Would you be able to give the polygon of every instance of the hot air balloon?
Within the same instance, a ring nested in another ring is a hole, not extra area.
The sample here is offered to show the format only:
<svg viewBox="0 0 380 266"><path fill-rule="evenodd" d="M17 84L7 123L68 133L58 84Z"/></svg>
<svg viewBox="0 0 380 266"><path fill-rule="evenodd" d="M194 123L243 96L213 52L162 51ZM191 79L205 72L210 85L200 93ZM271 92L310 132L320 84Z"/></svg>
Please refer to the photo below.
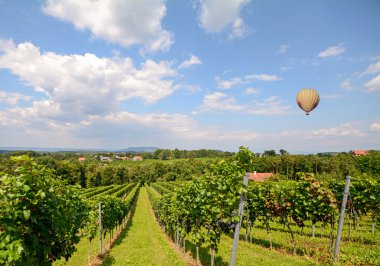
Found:
<svg viewBox="0 0 380 266"><path fill-rule="evenodd" d="M318 104L320 99L319 95L317 91L313 89L303 89L299 91L296 98L296 101L299 107L306 112L306 115L309 115L309 111L310 112L317 107Z"/></svg>

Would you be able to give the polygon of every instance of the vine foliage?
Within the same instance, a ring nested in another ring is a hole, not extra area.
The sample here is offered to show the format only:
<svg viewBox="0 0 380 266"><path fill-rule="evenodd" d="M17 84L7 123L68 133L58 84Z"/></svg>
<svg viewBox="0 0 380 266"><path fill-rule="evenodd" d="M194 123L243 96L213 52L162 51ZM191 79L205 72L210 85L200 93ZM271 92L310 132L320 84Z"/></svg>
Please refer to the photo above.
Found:
<svg viewBox="0 0 380 266"><path fill-rule="evenodd" d="M53 261L57 260L63 257L68 259L75 250L75 244L79 242L79 231L84 225L88 212L88 206L76 187L67 185L53 175L51 171L37 164L27 156L10 158L17 167L13 174L1 174L0 183L0 264L11 265L51 265Z"/></svg>

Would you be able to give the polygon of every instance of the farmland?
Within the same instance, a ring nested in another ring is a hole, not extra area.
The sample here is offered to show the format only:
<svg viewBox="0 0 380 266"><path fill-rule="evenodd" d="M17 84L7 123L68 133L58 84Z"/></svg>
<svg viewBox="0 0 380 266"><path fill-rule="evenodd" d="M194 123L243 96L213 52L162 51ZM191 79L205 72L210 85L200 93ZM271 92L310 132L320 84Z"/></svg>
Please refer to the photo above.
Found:
<svg viewBox="0 0 380 266"><path fill-rule="evenodd" d="M244 173L258 168L257 159L249 150L242 148L237 155L226 160L218 160L207 168L204 173L187 180L152 182L152 178L138 182L114 183L84 188L69 184L70 179L57 176L53 169L39 164L27 156L9 158L7 171L2 173L0 232L1 236L0 257L1 264L16 265L20 263L53 265L173 265L201 264L206 265L228 265L230 261L234 230L241 224L240 237L237 250L236 265L332 265L334 248L345 178L335 179L326 173L322 175L298 172L295 179L277 177L262 183L250 182L246 188L242 183ZM378 265L380 261L379 204L379 179L375 174L357 172L352 178L338 263L342 265ZM246 200L241 221L237 210L242 194ZM35 240L30 240L30 235L36 236ZM180 161L187 167L187 160Z"/></svg>

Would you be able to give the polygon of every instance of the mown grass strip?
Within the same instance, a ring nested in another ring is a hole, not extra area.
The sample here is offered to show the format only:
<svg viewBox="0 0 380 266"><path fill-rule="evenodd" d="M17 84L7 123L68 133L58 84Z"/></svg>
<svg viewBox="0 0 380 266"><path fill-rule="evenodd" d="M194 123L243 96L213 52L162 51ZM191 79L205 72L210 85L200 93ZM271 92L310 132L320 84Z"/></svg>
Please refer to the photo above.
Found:
<svg viewBox="0 0 380 266"><path fill-rule="evenodd" d="M134 215L130 223L119 238L110 252L104 260L102 265L183 265L187 264L181 259L179 254L173 250L168 242L166 237L157 224L153 215L146 188L141 188Z"/></svg>
<svg viewBox="0 0 380 266"><path fill-rule="evenodd" d="M100 247L99 246L99 234L97 234L95 238L90 242L85 236L81 238L80 242L76 246L76 251L70 259L66 263L65 259L62 259L53 263L54 266L59 266L63 265L70 266L81 266L88 265L92 260L98 256ZM132 206L139 192L139 184L134 184L133 188L125 198L125 200L131 204L131 209L129 215L133 215L134 208ZM110 244L110 238L107 236L103 238L103 253L105 248L108 248ZM123 227L129 223L125 222Z"/></svg>

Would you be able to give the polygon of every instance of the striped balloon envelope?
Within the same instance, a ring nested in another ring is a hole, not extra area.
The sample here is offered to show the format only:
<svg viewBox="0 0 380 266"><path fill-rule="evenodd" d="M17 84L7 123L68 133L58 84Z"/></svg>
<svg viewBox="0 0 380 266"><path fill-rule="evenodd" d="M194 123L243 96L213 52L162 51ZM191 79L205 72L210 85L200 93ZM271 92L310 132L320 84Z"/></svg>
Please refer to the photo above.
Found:
<svg viewBox="0 0 380 266"><path fill-rule="evenodd" d="M306 88L299 91L296 98L296 101L299 107L306 112L306 115L309 115L309 111L310 112L318 106L320 98L318 92L315 90Z"/></svg>

